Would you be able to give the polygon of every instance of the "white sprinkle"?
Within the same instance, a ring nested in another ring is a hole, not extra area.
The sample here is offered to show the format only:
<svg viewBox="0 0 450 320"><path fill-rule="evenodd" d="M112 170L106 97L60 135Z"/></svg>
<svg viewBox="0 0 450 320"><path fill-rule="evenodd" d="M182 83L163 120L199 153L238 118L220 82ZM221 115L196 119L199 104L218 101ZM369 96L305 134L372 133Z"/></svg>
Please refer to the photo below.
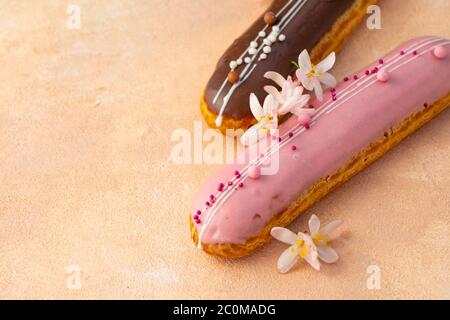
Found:
<svg viewBox="0 0 450 320"><path fill-rule="evenodd" d="M276 35L272 34L270 35L269 35L268 39L273 43L277 41L277 39Z"/></svg>
<svg viewBox="0 0 450 320"><path fill-rule="evenodd" d="M260 60L263 60L267 59L267 55L264 53L260 55Z"/></svg>
<svg viewBox="0 0 450 320"><path fill-rule="evenodd" d="M269 46L267 46L263 48L263 52L267 54L271 52L271 47Z"/></svg>
<svg viewBox="0 0 450 320"><path fill-rule="evenodd" d="M263 31L259 32L258 36L259 34L259 37L265 37L266 35L267 34Z"/></svg>
<svg viewBox="0 0 450 320"><path fill-rule="evenodd" d="M271 46L270 45L273 43L267 38L265 39L263 40L265 41L263 41L265 45Z"/></svg>
<svg viewBox="0 0 450 320"><path fill-rule="evenodd" d="M250 44L250 47L253 48L257 48L258 47L258 43L256 41L252 41Z"/></svg>
<svg viewBox="0 0 450 320"><path fill-rule="evenodd" d="M278 38L279 41L281 42L285 41L286 37L284 34L281 34Z"/></svg>
<svg viewBox="0 0 450 320"><path fill-rule="evenodd" d="M280 30L280 29L278 25L276 25L272 27L272 31L276 32L277 34Z"/></svg>
<svg viewBox="0 0 450 320"><path fill-rule="evenodd" d="M251 62L253 60L249 57L246 57L244 60L246 64L247 62L247 64Z"/></svg>
<svg viewBox="0 0 450 320"><path fill-rule="evenodd" d="M254 55L259 51L255 48L250 48L248 51L248 52L250 55Z"/></svg>
<svg viewBox="0 0 450 320"><path fill-rule="evenodd" d="M232 70L237 69L235 68L239 65L238 64L237 62L233 60L233 61L230 62L230 65L229 65Z"/></svg>
<svg viewBox="0 0 450 320"><path fill-rule="evenodd" d="M240 57L237 61L237 64L240 65L243 63L243 59L241 58Z"/></svg>

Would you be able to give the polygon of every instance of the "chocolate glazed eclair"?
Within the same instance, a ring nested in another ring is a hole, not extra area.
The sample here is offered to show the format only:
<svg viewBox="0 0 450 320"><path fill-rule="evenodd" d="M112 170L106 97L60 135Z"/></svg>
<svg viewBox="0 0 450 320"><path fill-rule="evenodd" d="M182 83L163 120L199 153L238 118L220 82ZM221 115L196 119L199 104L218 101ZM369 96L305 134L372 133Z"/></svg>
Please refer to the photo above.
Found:
<svg viewBox="0 0 450 320"><path fill-rule="evenodd" d="M229 47L220 59L214 72L207 85L200 104L202 114L209 126L219 128L224 134L227 129L246 129L256 122L250 111L248 100L251 92L261 97L265 95L263 87L271 82L263 77L267 71L276 70L282 74L293 74L296 67L289 62L297 60L298 53L305 49L309 50L313 62L317 62L323 59L332 51L338 51L353 31L360 23L366 14L367 7L378 2L378 0L274 0L267 12L263 15L240 37Z"/></svg>

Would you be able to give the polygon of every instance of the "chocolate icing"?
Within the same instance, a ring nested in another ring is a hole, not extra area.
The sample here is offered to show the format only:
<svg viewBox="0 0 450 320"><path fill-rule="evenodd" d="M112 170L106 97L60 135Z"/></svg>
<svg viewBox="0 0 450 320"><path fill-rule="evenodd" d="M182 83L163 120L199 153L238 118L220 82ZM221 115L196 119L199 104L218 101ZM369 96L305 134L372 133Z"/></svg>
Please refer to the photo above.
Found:
<svg viewBox="0 0 450 320"><path fill-rule="evenodd" d="M224 111L224 116L239 119L252 116L249 107L249 95L253 91L261 101L266 95L263 89L263 85L274 85L262 76L268 71L275 71L285 75L293 74L296 68L291 64L292 60L296 61L299 54L304 48L310 52L320 40L331 28L336 20L353 4L355 0L308 0L282 33L286 35L286 40L282 42L276 42L272 47L272 51L266 60L257 62L258 66L247 80L241 84L231 97ZM215 104L212 103L214 98L230 71L229 65L232 60L236 60L248 47L251 42L265 25L263 14L244 34L233 42L220 59L214 72L206 87L205 98L210 110L218 114L222 106L224 97L233 85L227 81L226 87L219 96ZM276 13L286 4L288 0L275 0L268 10ZM236 69L240 73L247 64L244 63ZM280 18L287 12L281 14Z"/></svg>

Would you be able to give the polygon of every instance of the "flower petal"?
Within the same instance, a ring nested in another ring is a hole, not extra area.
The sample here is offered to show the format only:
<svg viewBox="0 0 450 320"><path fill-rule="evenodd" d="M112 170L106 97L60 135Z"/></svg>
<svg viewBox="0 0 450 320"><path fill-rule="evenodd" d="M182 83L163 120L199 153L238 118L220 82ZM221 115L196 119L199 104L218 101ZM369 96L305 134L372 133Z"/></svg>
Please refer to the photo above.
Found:
<svg viewBox="0 0 450 320"><path fill-rule="evenodd" d="M307 254L304 258L314 269L319 270L320 270L320 263L318 259L318 254L317 249L311 237L311 236L301 233L297 234L303 239L307 248Z"/></svg>
<svg viewBox="0 0 450 320"><path fill-rule="evenodd" d="M274 97L278 103L282 104L284 101L284 99L281 93L273 86L264 86L264 89L266 92Z"/></svg>
<svg viewBox="0 0 450 320"><path fill-rule="evenodd" d="M312 91L314 87L314 83L316 80L315 78L309 77L304 73L300 70L297 70L296 72L296 76L306 90Z"/></svg>
<svg viewBox="0 0 450 320"><path fill-rule="evenodd" d="M291 112L292 108L291 105L287 104L282 105L279 109L278 112L279 115L284 115L290 112Z"/></svg>
<svg viewBox="0 0 450 320"><path fill-rule="evenodd" d="M319 271L320 271L320 262L318 259L318 255L316 251L312 252L310 252L310 253L306 255L304 259L315 269Z"/></svg>
<svg viewBox="0 0 450 320"><path fill-rule="evenodd" d="M305 89L301 86L298 86L294 84L293 84L295 87L293 93L293 95L297 96L301 96L304 90Z"/></svg>
<svg viewBox="0 0 450 320"><path fill-rule="evenodd" d="M295 244L298 238L297 235L288 229L280 227L275 227L271 229L271 235L276 239L287 244L291 245Z"/></svg>
<svg viewBox="0 0 450 320"><path fill-rule="evenodd" d="M326 263L335 263L338 259L339 257L336 251L332 248L328 246L325 246L323 243L319 242L317 250L318 250L318 255L320 259Z"/></svg>
<svg viewBox="0 0 450 320"><path fill-rule="evenodd" d="M306 49L305 48L300 54L298 59L299 69L304 72L306 73L310 71L312 69L312 65L310 57Z"/></svg>
<svg viewBox="0 0 450 320"><path fill-rule="evenodd" d="M275 115L271 121L270 124L270 132L273 137L274 135L275 137L276 133L275 131L279 131L277 130L278 128L278 118L276 114Z"/></svg>
<svg viewBox="0 0 450 320"><path fill-rule="evenodd" d="M320 81L317 79L315 79L314 84L314 91L318 100L321 101L323 100L323 90L321 86Z"/></svg>
<svg viewBox="0 0 450 320"><path fill-rule="evenodd" d="M241 136L240 140L243 145L247 146L255 143L261 139L261 134L262 130L260 130L263 125L264 124L258 123L250 128Z"/></svg>
<svg viewBox="0 0 450 320"><path fill-rule="evenodd" d="M297 116L299 116L303 114L309 114L311 115L315 113L315 110L313 109L299 107L295 107L290 110L291 113Z"/></svg>
<svg viewBox="0 0 450 320"><path fill-rule="evenodd" d="M321 234L324 234L329 235L330 234L344 222L341 220L336 220L334 221L333 221L323 227L322 228L320 231Z"/></svg>
<svg viewBox="0 0 450 320"><path fill-rule="evenodd" d="M260 118L264 116L263 109L260 104L258 100L258 99L254 93L251 93L250 96L250 108L252 113L255 118L255 119L259 120Z"/></svg>
<svg viewBox="0 0 450 320"><path fill-rule="evenodd" d="M267 115L276 115L277 111L275 98L271 95L267 95L264 101L263 110L264 114Z"/></svg>
<svg viewBox="0 0 450 320"><path fill-rule="evenodd" d="M310 217L310 218L308 223L311 236L313 237L319 232L320 228L320 221L318 217L314 214Z"/></svg>
<svg viewBox="0 0 450 320"><path fill-rule="evenodd" d="M335 52L331 52L326 58L317 65L317 72L324 72L322 73L329 71L334 65L336 60L336 56Z"/></svg>
<svg viewBox="0 0 450 320"><path fill-rule="evenodd" d="M337 83L336 79L329 73L323 73L323 74L319 76L319 81L323 83L327 86L331 88L336 87Z"/></svg>
<svg viewBox="0 0 450 320"><path fill-rule="evenodd" d="M276 72L270 71L269 71L264 74L264 77L275 82L278 86L282 87L286 80L282 75Z"/></svg>
<svg viewBox="0 0 450 320"><path fill-rule="evenodd" d="M278 260L277 266L280 273L286 273L295 265L299 258L299 257L296 251L293 252L293 250L296 250L296 245L293 245L285 250L281 255Z"/></svg>

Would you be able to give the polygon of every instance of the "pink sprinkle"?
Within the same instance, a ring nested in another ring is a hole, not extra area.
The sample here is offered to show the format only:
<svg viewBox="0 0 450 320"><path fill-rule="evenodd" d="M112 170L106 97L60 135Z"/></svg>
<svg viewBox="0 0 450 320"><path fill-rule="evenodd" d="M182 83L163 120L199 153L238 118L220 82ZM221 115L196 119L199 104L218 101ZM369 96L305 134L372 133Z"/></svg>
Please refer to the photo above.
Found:
<svg viewBox="0 0 450 320"><path fill-rule="evenodd" d="M211 205L211 203L209 202L204 203L206 204L206 206L210 207Z"/></svg>
<svg viewBox="0 0 450 320"><path fill-rule="evenodd" d="M252 165L252 166L249 167L248 172L248 176L253 179L258 179L260 176L260 168L257 166Z"/></svg>
<svg viewBox="0 0 450 320"><path fill-rule="evenodd" d="M242 184L241 182L239 185L240 188L243 188L244 186L243 182Z"/></svg>
<svg viewBox="0 0 450 320"><path fill-rule="evenodd" d="M199 219L198 218L195 222L198 224L201 224L201 220Z"/></svg>
<svg viewBox="0 0 450 320"><path fill-rule="evenodd" d="M446 48L442 46L437 46L433 51L433 55L437 58L442 60L446 58L448 55L447 49Z"/></svg>
<svg viewBox="0 0 450 320"><path fill-rule="evenodd" d="M315 107L315 106L311 104L310 103L309 108L314 109Z"/></svg>
<svg viewBox="0 0 450 320"><path fill-rule="evenodd" d="M281 136L278 140L280 143L282 140Z"/></svg>
<svg viewBox="0 0 450 320"><path fill-rule="evenodd" d="M223 183L220 183L218 187L218 191L220 192L223 191L224 185Z"/></svg>
<svg viewBox="0 0 450 320"><path fill-rule="evenodd" d="M201 211L199 210L198 209L196 213L198 216L201 215Z"/></svg>
<svg viewBox="0 0 450 320"><path fill-rule="evenodd" d="M417 55L419 53L416 51L417 50L413 51L413 55Z"/></svg>
<svg viewBox="0 0 450 320"><path fill-rule="evenodd" d="M215 202L215 198L210 200L211 204L214 204Z"/></svg>
<svg viewBox="0 0 450 320"><path fill-rule="evenodd" d="M228 183L228 186L232 186L233 184L230 180Z"/></svg>
<svg viewBox="0 0 450 320"><path fill-rule="evenodd" d="M333 97L337 95L335 94L337 93L333 92L331 93Z"/></svg>
<svg viewBox="0 0 450 320"><path fill-rule="evenodd" d="M242 176L239 174L235 176L237 179L238 179Z"/></svg>
<svg viewBox="0 0 450 320"><path fill-rule="evenodd" d="M297 148L294 144L292 147L291 145L291 150L293 151L297 150Z"/></svg>
<svg viewBox="0 0 450 320"><path fill-rule="evenodd" d="M379 64L384 64L384 60L383 59L379 59Z"/></svg>
<svg viewBox="0 0 450 320"><path fill-rule="evenodd" d="M374 67L372 70L372 74L374 74L378 72L379 71L378 67Z"/></svg>
<svg viewBox="0 0 450 320"><path fill-rule="evenodd" d="M291 132L289 132L289 137L292 138L294 134Z"/></svg>
<svg viewBox="0 0 450 320"><path fill-rule="evenodd" d="M365 72L366 75L369 75L370 73L369 69L368 71L367 69Z"/></svg>
<svg viewBox="0 0 450 320"><path fill-rule="evenodd" d="M215 197L215 196L211 194L210 197L210 199L214 199Z"/></svg>
<svg viewBox="0 0 450 320"><path fill-rule="evenodd" d="M353 78L355 80L359 79L358 78L358 75L354 75Z"/></svg>
<svg viewBox="0 0 450 320"><path fill-rule="evenodd" d="M350 78L346 77L345 76L344 81L348 82L346 81L349 81L349 79Z"/></svg>
<svg viewBox="0 0 450 320"><path fill-rule="evenodd" d="M337 97L335 96L333 96L332 99L333 101L337 101Z"/></svg>
<svg viewBox="0 0 450 320"><path fill-rule="evenodd" d="M336 88L331 88L330 90L331 92L335 92L336 90Z"/></svg>
<svg viewBox="0 0 450 320"><path fill-rule="evenodd" d="M234 175L239 175L240 174L239 171L236 170L234 173Z"/></svg>
<svg viewBox="0 0 450 320"><path fill-rule="evenodd" d="M400 55L404 55L405 53L406 52L402 50L401 52L400 50Z"/></svg>
<svg viewBox="0 0 450 320"><path fill-rule="evenodd" d="M382 82L386 82L388 81L390 77L388 72L385 70L381 70L381 71L377 73L377 79Z"/></svg>
<svg viewBox="0 0 450 320"><path fill-rule="evenodd" d="M310 125L309 124L305 124L304 127L305 129L309 130L310 129Z"/></svg>

